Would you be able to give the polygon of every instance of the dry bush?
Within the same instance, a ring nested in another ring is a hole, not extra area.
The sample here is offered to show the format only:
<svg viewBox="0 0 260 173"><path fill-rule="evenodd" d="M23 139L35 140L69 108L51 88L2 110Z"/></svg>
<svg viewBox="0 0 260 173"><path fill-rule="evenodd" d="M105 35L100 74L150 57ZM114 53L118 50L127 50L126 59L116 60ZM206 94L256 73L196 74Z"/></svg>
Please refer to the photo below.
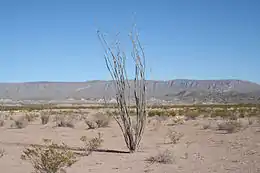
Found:
<svg viewBox="0 0 260 173"><path fill-rule="evenodd" d="M162 117L161 116L167 117L172 116L176 116L176 112L173 110L159 109L153 109L149 111L148 114L149 117L156 116Z"/></svg>
<svg viewBox="0 0 260 173"><path fill-rule="evenodd" d="M52 142L48 143L45 143L45 146L32 145L24 150L21 157L22 160L29 160L33 166L34 170L35 173L57 173L64 169L64 168L69 167L77 161L76 158L75 154L71 151L69 149L65 144L59 145Z"/></svg>
<svg viewBox="0 0 260 173"><path fill-rule="evenodd" d="M98 133L98 137L94 137L94 138L87 140L89 139L85 136L83 136L79 139L84 142L84 148L87 155L89 155L94 151L100 147L101 147L101 146L104 141L102 138L102 137L101 133Z"/></svg>
<svg viewBox="0 0 260 173"><path fill-rule="evenodd" d="M87 120L86 118L85 123L88 127L88 129L94 129L98 128L98 126L96 122L95 121Z"/></svg>
<svg viewBox="0 0 260 173"><path fill-rule="evenodd" d="M50 115L46 114L42 114L41 117L41 123L44 125L48 123L50 118Z"/></svg>
<svg viewBox="0 0 260 173"><path fill-rule="evenodd" d="M200 114L199 112L194 110L195 111L189 110L191 111L187 111L185 114L185 118L186 116L187 120L194 120L201 115Z"/></svg>
<svg viewBox="0 0 260 173"><path fill-rule="evenodd" d="M233 116L232 112L227 110L228 109L216 109L211 112L211 116L212 118L216 117L220 117L224 119L227 119Z"/></svg>
<svg viewBox="0 0 260 173"><path fill-rule="evenodd" d="M25 118L25 120L26 118L28 122L32 122L36 120L37 116L34 114L30 113L26 113Z"/></svg>
<svg viewBox="0 0 260 173"><path fill-rule="evenodd" d="M108 127L109 124L111 119L110 116L107 115L103 113L98 113L94 115L94 120L99 128L102 127Z"/></svg>
<svg viewBox="0 0 260 173"><path fill-rule="evenodd" d="M205 130L210 128L211 127L211 123L209 122L210 123L205 123L202 125L202 129L204 129Z"/></svg>
<svg viewBox="0 0 260 173"><path fill-rule="evenodd" d="M74 124L73 119L65 116L57 116L57 118L56 123L57 127L65 127L74 128Z"/></svg>
<svg viewBox="0 0 260 173"><path fill-rule="evenodd" d="M184 135L183 133L177 132L173 130L169 129L166 135L165 144L176 144Z"/></svg>
<svg viewBox="0 0 260 173"><path fill-rule="evenodd" d="M20 129L24 128L28 126L28 122L27 117L26 119L23 115L22 117L17 118L19 119L14 120L14 124L13 122L11 126L12 128L16 128Z"/></svg>
<svg viewBox="0 0 260 173"><path fill-rule="evenodd" d="M165 152L159 152L156 156L152 156L146 159L146 161L151 163L154 164L152 163L168 164L172 164L174 161L174 157L171 151L167 150L163 151Z"/></svg>
<svg viewBox="0 0 260 173"><path fill-rule="evenodd" d="M6 122L2 119L0 119L0 127L3 127L5 123Z"/></svg>
<svg viewBox="0 0 260 173"><path fill-rule="evenodd" d="M224 121L220 123L217 124L218 128L217 126L217 130L223 130L227 132L228 133L233 133L239 131L242 127L241 123L235 120L227 120L225 121Z"/></svg>
<svg viewBox="0 0 260 173"><path fill-rule="evenodd" d="M3 149L0 149L0 158L2 158L6 153L7 152Z"/></svg>

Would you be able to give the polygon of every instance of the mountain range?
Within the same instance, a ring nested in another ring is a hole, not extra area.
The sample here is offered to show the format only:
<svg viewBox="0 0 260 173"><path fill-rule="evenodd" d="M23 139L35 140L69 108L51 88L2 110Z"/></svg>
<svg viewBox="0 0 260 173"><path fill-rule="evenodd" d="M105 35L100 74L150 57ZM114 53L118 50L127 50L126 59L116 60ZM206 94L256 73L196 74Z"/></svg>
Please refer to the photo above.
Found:
<svg viewBox="0 0 260 173"><path fill-rule="evenodd" d="M197 104L220 103L260 103L260 85L249 81L239 80L199 80L178 79L174 80L162 81L151 80L147 80L147 101L153 103L161 103L168 102L176 104L192 104L197 103ZM101 102L105 100L111 102L115 101L115 92L112 81L93 80L95 81L77 82L49 82L45 81L39 82L13 83L0 83L0 99L4 102L12 103L23 102L63 102L75 103L82 102ZM133 86L133 81L130 80L130 86ZM130 97L134 97L132 93Z"/></svg>

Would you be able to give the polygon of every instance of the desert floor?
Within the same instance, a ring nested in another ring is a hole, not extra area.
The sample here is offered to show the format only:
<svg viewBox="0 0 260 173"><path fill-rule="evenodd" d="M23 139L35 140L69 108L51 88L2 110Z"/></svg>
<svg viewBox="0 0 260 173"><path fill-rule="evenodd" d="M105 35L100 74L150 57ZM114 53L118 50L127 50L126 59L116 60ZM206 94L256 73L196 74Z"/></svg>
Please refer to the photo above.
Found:
<svg viewBox="0 0 260 173"><path fill-rule="evenodd" d="M174 124L173 118L151 117L148 118L148 122L140 148L137 153L121 153L116 151L128 151L126 147L120 130L116 122L112 120L108 127L104 127L95 129L86 129L86 125L83 120L75 115L75 128L63 127L55 127L55 123L51 119L48 124L42 125L39 118L31 122L24 128L19 129L11 127L13 120L6 119L4 126L0 128L0 148L5 151L3 155L0 159L0 173L28 173L34 171L30 162L20 159L22 152L27 145L32 144L41 144L43 138L47 139L51 139L55 142L63 142L72 147L82 147L83 143L80 140L81 136L95 137L100 131L103 135L104 142L100 149L114 150L116 152L93 152L90 156L79 157L77 162L65 170L69 173L84 173L88 172L97 173L112 173L116 172L125 173L139 173L143 172L148 173L208 173L212 172L221 173L260 173L260 126L256 121L249 125L246 118L238 119L244 126L238 132L230 133L215 129L216 124L222 120L203 118L198 118L194 120L188 120L183 123L178 123ZM173 163L152 163L147 161L147 158L157 155L167 150L172 154ZM167 135L170 131L175 131L183 135L174 145ZM93 116L94 112L86 114L82 113L80 116ZM210 122L212 122L209 128L202 128ZM14 113L13 117L19 116L23 113Z"/></svg>

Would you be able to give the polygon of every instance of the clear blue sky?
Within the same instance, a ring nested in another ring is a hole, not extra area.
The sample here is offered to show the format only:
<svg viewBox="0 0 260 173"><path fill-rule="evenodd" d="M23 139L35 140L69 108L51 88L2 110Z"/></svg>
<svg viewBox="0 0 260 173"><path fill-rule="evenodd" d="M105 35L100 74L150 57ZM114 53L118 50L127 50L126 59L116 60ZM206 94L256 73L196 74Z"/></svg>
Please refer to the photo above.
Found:
<svg viewBox="0 0 260 173"><path fill-rule="evenodd" d="M128 32L131 28L133 12L136 13L136 22L139 28L141 41L145 48L148 68L147 73L149 79L159 79L163 80L180 78L197 79L241 79L260 83L260 0L254 0L142 0L131 0L127 1L119 0L0 0L0 81L5 82L50 81L78 81L110 79L103 57L103 50L96 34L96 30L101 29L112 37L120 30L123 44L129 47Z"/></svg>

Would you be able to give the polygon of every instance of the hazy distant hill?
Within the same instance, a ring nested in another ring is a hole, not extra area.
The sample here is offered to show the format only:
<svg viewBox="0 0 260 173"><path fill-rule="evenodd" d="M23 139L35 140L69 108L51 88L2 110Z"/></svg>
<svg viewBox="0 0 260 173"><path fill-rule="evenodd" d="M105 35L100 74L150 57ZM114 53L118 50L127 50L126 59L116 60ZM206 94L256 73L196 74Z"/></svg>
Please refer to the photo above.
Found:
<svg viewBox="0 0 260 173"><path fill-rule="evenodd" d="M169 101L175 103L253 103L260 102L260 85L252 82L239 80L196 80L176 79L178 80L160 81L153 81L151 80L147 81L147 99L151 102L156 102ZM109 100L113 98L115 95L111 81L100 81L79 82L39 82L17 83L0 83L0 98L14 101L21 100L27 100L38 101L40 100L49 101L53 100L58 101L68 101L87 100L98 101L104 97ZM132 85L134 81L130 81L130 85Z"/></svg>

